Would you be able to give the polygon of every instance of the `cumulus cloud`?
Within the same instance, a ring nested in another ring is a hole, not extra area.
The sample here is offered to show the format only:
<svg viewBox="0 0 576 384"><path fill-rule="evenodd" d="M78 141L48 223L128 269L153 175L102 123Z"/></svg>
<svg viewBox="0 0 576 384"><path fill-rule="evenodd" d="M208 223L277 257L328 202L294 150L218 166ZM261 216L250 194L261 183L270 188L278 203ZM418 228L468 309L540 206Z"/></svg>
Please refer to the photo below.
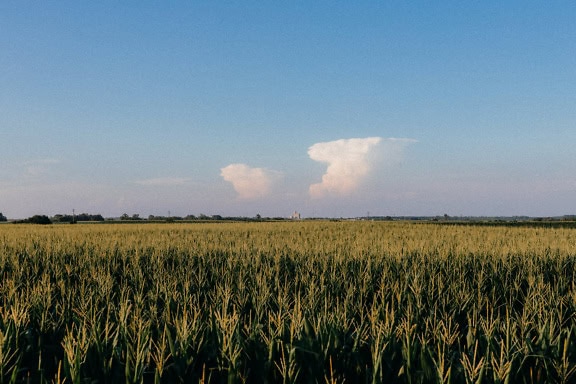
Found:
<svg viewBox="0 0 576 384"><path fill-rule="evenodd" d="M407 144L415 141L411 139L404 139L373 137L361 138L342 139L334 141L317 143L308 148L308 155L313 160L328 164L326 171L320 183L310 185L309 191L311 198L319 198L327 196L346 196L356 191L377 166L396 161L401 157L403 149Z"/></svg>
<svg viewBox="0 0 576 384"><path fill-rule="evenodd" d="M184 185L188 183L189 179L185 178L175 177L158 177L160 178L155 178L139 180L135 181L136 184L147 186L177 186Z"/></svg>
<svg viewBox="0 0 576 384"><path fill-rule="evenodd" d="M281 175L279 172L262 168L253 168L245 164L236 163L238 164L231 164L221 169L221 175L224 179L232 184L240 199L255 199L264 197L270 194L275 183L280 179Z"/></svg>

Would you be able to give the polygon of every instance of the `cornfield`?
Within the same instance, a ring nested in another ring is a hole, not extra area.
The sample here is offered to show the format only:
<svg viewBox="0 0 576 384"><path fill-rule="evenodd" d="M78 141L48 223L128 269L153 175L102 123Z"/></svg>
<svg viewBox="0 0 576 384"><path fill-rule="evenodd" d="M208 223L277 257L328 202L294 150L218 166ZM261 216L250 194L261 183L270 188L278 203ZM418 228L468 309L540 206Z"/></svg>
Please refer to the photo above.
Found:
<svg viewBox="0 0 576 384"><path fill-rule="evenodd" d="M384 222L301 222L265 223L148 224L52 226L0 225L0 383L68 383L105 382L146 383L343 383L576 383L576 229L490 227Z"/></svg>

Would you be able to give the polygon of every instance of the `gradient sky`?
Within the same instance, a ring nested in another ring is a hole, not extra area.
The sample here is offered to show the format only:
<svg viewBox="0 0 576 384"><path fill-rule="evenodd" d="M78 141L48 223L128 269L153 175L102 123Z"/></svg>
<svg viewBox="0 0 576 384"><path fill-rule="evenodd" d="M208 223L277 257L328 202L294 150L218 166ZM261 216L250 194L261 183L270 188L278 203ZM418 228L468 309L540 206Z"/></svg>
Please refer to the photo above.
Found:
<svg viewBox="0 0 576 384"><path fill-rule="evenodd" d="M571 1L235 1L4 1L0 2L0 211L10 218L78 212L118 216L122 214L158 215L217 214L225 216L289 216L295 209L305 217L344 217L370 215L513 215L546 216L576 214L576 2Z"/></svg>

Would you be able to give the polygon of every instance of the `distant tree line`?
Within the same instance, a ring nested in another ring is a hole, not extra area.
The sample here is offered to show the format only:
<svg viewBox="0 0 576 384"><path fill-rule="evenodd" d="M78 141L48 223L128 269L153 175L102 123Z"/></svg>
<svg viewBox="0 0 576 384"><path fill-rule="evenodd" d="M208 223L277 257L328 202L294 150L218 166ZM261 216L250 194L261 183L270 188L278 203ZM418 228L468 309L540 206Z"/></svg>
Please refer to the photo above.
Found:
<svg viewBox="0 0 576 384"><path fill-rule="evenodd" d="M163 216L149 215L148 218L149 221L166 221L170 222L177 221L185 221L206 220L223 220L223 217L220 215L213 215L209 216L204 214L201 214L197 216L191 214L186 216Z"/></svg>
<svg viewBox="0 0 576 384"><path fill-rule="evenodd" d="M27 219L14 221L15 224L25 223L38 224L46 225L47 224L52 224L51 220L48 216L44 215L35 215Z"/></svg>
<svg viewBox="0 0 576 384"><path fill-rule="evenodd" d="M14 221L15 224L22 223L42 224L63 223L74 223L80 221L103 221L105 220L103 216L99 214L92 214L82 213L77 215L67 215L59 214L55 215L51 218L45 215L35 215L30 217L26 219ZM0 212L0 216L0 221L7 221L1 219L3 216Z"/></svg>
<svg viewBox="0 0 576 384"><path fill-rule="evenodd" d="M288 220L284 217L263 217L259 214L253 217L235 216L209 215L202 214L196 215L191 214L183 217L179 216L162 216L148 215L148 221L165 221L169 222L180 221L275 221Z"/></svg>
<svg viewBox="0 0 576 384"><path fill-rule="evenodd" d="M71 223L75 221L103 221L105 220L103 216L99 214L94 214L82 213L75 215L66 215L58 214L53 217L52 221L56 223Z"/></svg>
<svg viewBox="0 0 576 384"><path fill-rule="evenodd" d="M184 216L160 216L150 215L146 218L142 218L139 214L134 214L130 215L125 213L119 217L120 221L124 221L128 222L132 221L165 222L190 221L280 221L289 219L282 217L262 217L259 213L253 217L223 216L219 215L207 215L203 214L195 215L192 214ZM44 215L35 215L26 219L13 221L15 223L28 223L41 224L64 223L89 222L94 222L115 221L119 218L105 218L100 214L94 214L82 213L77 215L61 214L57 214L51 217ZM7 221L7 218L0 212L0 222Z"/></svg>

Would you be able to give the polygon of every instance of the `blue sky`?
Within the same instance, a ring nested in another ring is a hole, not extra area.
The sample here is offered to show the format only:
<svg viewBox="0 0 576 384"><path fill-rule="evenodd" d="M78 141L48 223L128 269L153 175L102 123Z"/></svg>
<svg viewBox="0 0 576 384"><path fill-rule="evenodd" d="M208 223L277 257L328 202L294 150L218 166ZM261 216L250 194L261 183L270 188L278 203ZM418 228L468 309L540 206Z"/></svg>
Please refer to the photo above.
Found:
<svg viewBox="0 0 576 384"><path fill-rule="evenodd" d="M576 26L575 1L382 1L328 2L98 1L2 1L0 9L0 212L12 218L77 211L111 216L138 213L144 216L201 214L287 216L296 209L304 216L417 215L559 215L576 213Z"/></svg>

